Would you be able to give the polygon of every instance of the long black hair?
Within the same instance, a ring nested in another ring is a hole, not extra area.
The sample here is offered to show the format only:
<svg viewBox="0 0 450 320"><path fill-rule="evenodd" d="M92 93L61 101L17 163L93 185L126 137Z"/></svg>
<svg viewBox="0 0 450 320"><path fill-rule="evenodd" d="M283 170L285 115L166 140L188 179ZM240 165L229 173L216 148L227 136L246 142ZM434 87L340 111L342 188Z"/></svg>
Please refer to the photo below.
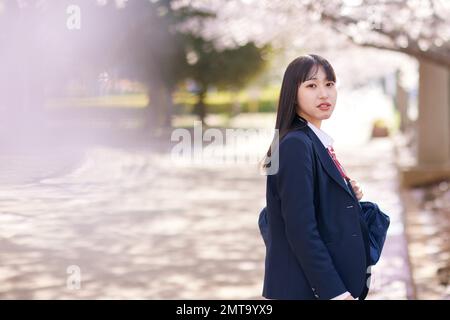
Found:
<svg viewBox="0 0 450 320"><path fill-rule="evenodd" d="M297 115L297 111L298 107L297 103L298 99L297 95L299 86L304 82L312 78L318 71L320 67L323 67L328 81L336 82L336 76L333 68L329 62L324 58L318 55L312 54L307 54L294 59L288 66L284 74L278 104L275 128L277 131L274 140L276 139L281 142L284 136L291 131L298 129L301 126L306 124L306 119ZM273 141L271 146L267 152L263 164L264 169L270 167L270 159L274 143ZM300 118L301 121L296 121Z"/></svg>

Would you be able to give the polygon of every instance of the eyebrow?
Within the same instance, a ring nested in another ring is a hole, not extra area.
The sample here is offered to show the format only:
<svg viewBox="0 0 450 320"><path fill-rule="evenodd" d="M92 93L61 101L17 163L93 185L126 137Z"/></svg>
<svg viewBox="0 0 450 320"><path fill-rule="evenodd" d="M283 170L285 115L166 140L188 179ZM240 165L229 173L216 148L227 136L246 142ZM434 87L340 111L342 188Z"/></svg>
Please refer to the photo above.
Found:
<svg viewBox="0 0 450 320"><path fill-rule="evenodd" d="M306 80L304 81L316 80L320 80L315 77L314 77ZM325 79L325 81L326 81L335 82L332 80Z"/></svg>

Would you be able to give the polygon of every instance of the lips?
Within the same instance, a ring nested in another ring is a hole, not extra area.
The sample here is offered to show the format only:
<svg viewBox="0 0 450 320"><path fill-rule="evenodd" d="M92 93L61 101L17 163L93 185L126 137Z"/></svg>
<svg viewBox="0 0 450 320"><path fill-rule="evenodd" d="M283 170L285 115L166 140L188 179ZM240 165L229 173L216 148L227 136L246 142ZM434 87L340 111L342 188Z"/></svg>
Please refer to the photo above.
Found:
<svg viewBox="0 0 450 320"><path fill-rule="evenodd" d="M325 109L330 107L332 105L329 103L322 103L316 107L320 108L324 108Z"/></svg>

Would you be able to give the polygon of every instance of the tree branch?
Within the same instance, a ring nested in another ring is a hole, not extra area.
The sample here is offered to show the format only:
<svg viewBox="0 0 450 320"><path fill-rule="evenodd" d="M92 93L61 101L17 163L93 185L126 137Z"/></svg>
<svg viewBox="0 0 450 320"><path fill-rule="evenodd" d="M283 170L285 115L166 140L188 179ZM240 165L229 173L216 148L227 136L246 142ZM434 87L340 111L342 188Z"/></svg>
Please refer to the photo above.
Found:
<svg viewBox="0 0 450 320"><path fill-rule="evenodd" d="M331 25L333 29L344 34L347 38L357 45L374 48L400 52L413 56L419 59L424 59L446 67L450 70L450 51L445 48L441 50L436 46L432 46L426 51L421 50L416 41L408 35L403 33L399 30L387 31L381 28L373 28L370 30L386 37L392 41L393 46L389 46L382 44L373 43L371 42L361 43L357 41L350 35L338 28L339 24L345 26L358 23L358 20L347 16L343 17L337 17L323 11L320 13L323 21L327 22ZM400 36L405 36L408 41L408 46L403 48L397 45L395 39Z"/></svg>

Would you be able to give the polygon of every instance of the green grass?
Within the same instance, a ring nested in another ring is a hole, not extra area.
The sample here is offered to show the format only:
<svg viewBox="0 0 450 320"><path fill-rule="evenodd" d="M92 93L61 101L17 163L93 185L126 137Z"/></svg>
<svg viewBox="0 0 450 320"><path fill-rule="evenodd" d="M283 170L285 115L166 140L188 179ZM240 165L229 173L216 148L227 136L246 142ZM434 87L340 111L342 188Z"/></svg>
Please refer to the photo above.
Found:
<svg viewBox="0 0 450 320"><path fill-rule="evenodd" d="M271 86L261 90L258 101L253 101L246 90L241 90L238 94L228 91L224 91L210 92L205 100L209 113L231 113L233 102L237 101L241 104L242 112L256 111L256 106L258 111L263 112L270 112L275 110L276 102L278 98L279 88L275 86ZM126 108L145 108L148 104L148 99L146 94L128 94L126 95L114 95L87 97L72 97L54 98L47 101L46 106L49 108L65 108L72 107L87 108L91 107L96 108L115 108L119 107ZM179 91L174 94L175 113L180 114L192 112L194 106L197 101L196 95L183 91Z"/></svg>
<svg viewBox="0 0 450 320"><path fill-rule="evenodd" d="M111 95L107 96L87 97L74 97L54 98L47 101L46 106L50 108L80 107L116 107L139 108L144 108L148 103L148 97L144 94L132 94L128 95Z"/></svg>

